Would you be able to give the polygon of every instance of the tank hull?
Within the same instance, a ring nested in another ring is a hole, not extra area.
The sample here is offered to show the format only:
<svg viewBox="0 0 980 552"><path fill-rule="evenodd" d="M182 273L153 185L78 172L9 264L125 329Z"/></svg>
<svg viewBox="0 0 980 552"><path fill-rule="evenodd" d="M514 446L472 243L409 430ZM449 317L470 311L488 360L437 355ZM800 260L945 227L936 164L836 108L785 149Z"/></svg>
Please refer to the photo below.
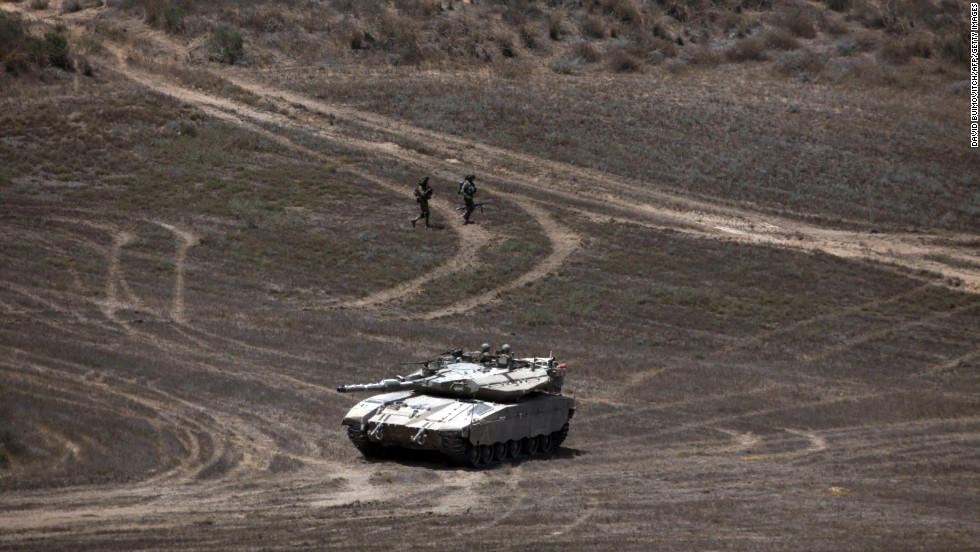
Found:
<svg viewBox="0 0 980 552"><path fill-rule="evenodd" d="M400 391L372 396L356 404L343 420L353 444L367 456L377 456L392 448L439 451L457 462L474 466L488 465L523 454L553 453L567 435L569 421L575 413L574 399L560 395L542 393L527 396L516 402L500 403L481 400L428 395L414 391Z"/></svg>

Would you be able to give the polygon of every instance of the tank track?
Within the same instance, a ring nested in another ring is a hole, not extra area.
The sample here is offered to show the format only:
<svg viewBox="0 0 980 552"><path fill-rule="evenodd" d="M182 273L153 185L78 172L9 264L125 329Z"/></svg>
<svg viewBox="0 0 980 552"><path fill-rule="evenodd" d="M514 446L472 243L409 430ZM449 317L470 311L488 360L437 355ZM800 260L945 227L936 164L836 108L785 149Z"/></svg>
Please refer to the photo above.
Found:
<svg viewBox="0 0 980 552"><path fill-rule="evenodd" d="M357 449L366 457L376 458L383 455L383 447L370 441L366 431L358 430L348 427L347 430L348 437Z"/></svg>
<svg viewBox="0 0 980 552"><path fill-rule="evenodd" d="M557 431L552 434L552 450L555 451L560 447L565 440L568 434L569 430L569 423L566 422L561 429Z"/></svg>
<svg viewBox="0 0 980 552"><path fill-rule="evenodd" d="M448 457L455 463L460 464L466 464L466 457L467 443L460 437L451 437L447 436L443 438L443 450Z"/></svg>
<svg viewBox="0 0 980 552"><path fill-rule="evenodd" d="M473 445L459 437L443 437L443 451L454 463L476 468L486 468L493 467L509 460L534 456L541 456L554 454L560 447L567 437L570 425L566 423L562 428L547 435L543 435L530 439L525 439L492 445Z"/></svg>

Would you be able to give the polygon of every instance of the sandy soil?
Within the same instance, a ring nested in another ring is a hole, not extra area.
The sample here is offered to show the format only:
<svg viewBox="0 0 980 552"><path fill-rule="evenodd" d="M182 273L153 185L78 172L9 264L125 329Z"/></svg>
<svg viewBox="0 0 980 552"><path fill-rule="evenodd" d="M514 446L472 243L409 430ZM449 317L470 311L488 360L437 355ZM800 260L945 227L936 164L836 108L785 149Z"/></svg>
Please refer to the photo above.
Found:
<svg viewBox="0 0 980 552"><path fill-rule="evenodd" d="M328 416L344 412L352 400L332 392L335 367L273 343L247 339L249 328L233 332L198 319L187 291L189 255L200 238L177 223L82 212L48 217L54 228L39 236L11 223L2 237L44 247L86 235L104 267L104 286L96 295L54 290L40 292L0 277L5 317L65 338L88 351L144 361L163 357L185 369L199 384L185 387L163 366L142 377L73 361L57 350L5 341L0 366L5 382L107 421L125 419L143 429L143 446L160 455L128 480L92 476L92 482L64 487L28 486L0 496L0 547L7 549L186 549L269 548L442 550L781 549L971 549L980 537L977 505L980 425L971 388L934 390L931 400L965 406L959 411L904 417L885 414L853 424L829 422L836 412L889 401L904 390L887 382L876 384L839 374L839 386L793 396L797 382L777 374L760 384L724 392L693 393L679 401L655 403L630 399L631 389L662 377L674 368L653 366L607 384L610 393L583 393L573 435L553 458L527 460L491 470L464 470L425 456L375 462L360 458ZM178 84L129 61L126 45L107 42L104 63L136 85L178 99L210 115L253 130L313 157L327 157L268 128L298 129L365 154L398 161L450 179L464 166L489 177L482 184L489 193L505 194L538 221L551 250L517 278L457 304L403 317L434 321L497 303L502 294L558 272L587 238L560 221L565 212L693 236L868 260L907 274L919 271L942 274L940 285L980 294L980 264L975 236L843 231L666 194L639 183L433 131L282 90L236 69L216 69L224 77L276 105L296 109L293 118ZM475 252L498 237L488 227L451 225L458 251L438 269L359 299L303 305L307 309L369 321L389 317L385 307L411 298L422 285L480 262ZM152 223L172 234L172 287L162 308L135 293L123 254L133 241L132 224ZM63 466L98 452L86 435L69 435L52 426L43 431ZM268 389L261 410L208 389L208 385ZM121 24L147 36L166 52L160 59L180 59L188 48L135 22ZM976 362L979 348L930 368L932 377ZM876 337L871 333L853 336L815 354L827 358ZM762 343L787 329L775 327L730 345L724 354ZM783 427L780 414L810 410L817 421L805 427ZM403 139L424 140L436 153L427 156L393 144ZM975 308L969 304L909 323L928 325ZM450 198L436 198L432 205L444 221L456 218ZM389 187L385 180L360 169L344 169L365 180ZM89 11L62 17L79 33ZM295 370L268 369L287 364L301 367ZM934 463L952 466L948 477Z"/></svg>

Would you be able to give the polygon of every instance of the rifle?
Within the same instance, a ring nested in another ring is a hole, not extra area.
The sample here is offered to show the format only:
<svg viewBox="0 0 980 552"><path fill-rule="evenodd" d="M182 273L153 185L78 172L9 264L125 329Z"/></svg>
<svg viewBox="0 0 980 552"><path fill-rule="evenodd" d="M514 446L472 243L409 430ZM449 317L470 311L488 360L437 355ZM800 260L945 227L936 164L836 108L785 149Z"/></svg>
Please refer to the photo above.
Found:
<svg viewBox="0 0 980 552"><path fill-rule="evenodd" d="M493 202L484 202L482 203L476 203L475 202L474 207L479 207L480 209L481 214L484 213L483 206L491 204ZM461 211L462 211L466 209L465 205L460 207L458 207L454 210Z"/></svg>

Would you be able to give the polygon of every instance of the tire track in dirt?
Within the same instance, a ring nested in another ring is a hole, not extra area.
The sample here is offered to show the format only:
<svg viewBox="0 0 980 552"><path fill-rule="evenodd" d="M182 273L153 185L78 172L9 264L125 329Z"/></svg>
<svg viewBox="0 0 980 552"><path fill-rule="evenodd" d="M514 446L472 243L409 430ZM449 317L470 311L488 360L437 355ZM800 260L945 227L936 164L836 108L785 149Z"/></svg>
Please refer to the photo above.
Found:
<svg viewBox="0 0 980 552"><path fill-rule="evenodd" d="M586 201L591 207L587 210L597 214L605 212L610 205L631 214L628 218L639 221L656 220L672 228L703 237L729 239L752 244L776 246L806 251L821 251L844 258L873 260L879 263L900 266L913 271L930 270L947 276L942 284L980 294L980 269L968 269L963 266L980 266L980 256L965 245L971 237L950 235L942 238L947 244L940 250L936 244L940 237L916 234L871 234L827 229L775 216L764 216L752 211L714 204L653 190L644 184L590 169L528 155L403 123L396 119L307 98L300 94L268 87L243 76L234 70L224 70L221 75L243 89L267 98L279 98L316 116L329 116L329 125L319 125L319 129L351 121L382 135L425 141L437 149L443 144L453 144L457 150L474 152L474 158L464 162L491 174L503 175L508 185L563 200L559 204L575 205ZM333 132L333 140L376 154L394 154L402 160L414 164L430 156L417 152L407 153L390 143L358 140ZM444 166L453 154L443 147L440 159L430 159L429 163ZM166 48L175 48L171 40L158 37ZM627 191L635 196L629 200L619 199ZM517 170L501 168L501 164L521 168ZM584 182L588 185L571 185L566 182ZM952 260L944 263L937 260L944 257ZM682 205L683 209L665 206Z"/></svg>
<svg viewBox="0 0 980 552"><path fill-rule="evenodd" d="M320 127L301 126L298 122L281 115L260 111L244 104L173 85L147 73L131 68L126 63L125 54L118 46L108 45L107 49L114 54L117 61L116 68L121 74L147 88L195 105L207 114L235 125L244 127L291 149L314 159L329 160L324 154L297 144L282 134L273 132L257 123L276 127L287 128L297 127L326 140L346 145L352 148L392 157L393 148L389 145L350 138L331 133ZM328 307L367 307L391 302L417 294L421 284L452 273L476 259L474 252L490 240L485 231L476 230L471 232L456 232L460 242L456 256L427 274L358 300L324 305ZM400 187L355 168L347 167L344 172L400 194L405 191ZM451 220L455 218L455 210L448 201L437 201L432 203L433 209L446 219Z"/></svg>
<svg viewBox="0 0 980 552"><path fill-rule="evenodd" d="M166 229L175 235L179 241L173 260L174 264L175 280L172 301L170 311L170 318L179 323L186 323L184 297L184 282L185 266L188 249L196 245L200 242L199 238L187 230L180 229L168 223L157 221L152 222Z"/></svg>
<svg viewBox="0 0 980 552"><path fill-rule="evenodd" d="M778 336L791 333L818 323L831 322L853 314L875 309L883 306L895 304L931 288L932 284L926 284L881 300L872 301L851 307L835 309L833 312L804 319L794 323L783 325L774 329L765 331L743 338L712 353L708 356L715 357L729 354L735 351L759 344Z"/></svg>
<svg viewBox="0 0 980 552"><path fill-rule="evenodd" d="M914 271L924 270L939 273L951 280L941 284L956 288L961 284L969 291L980 294L980 256L968 246L974 236L949 233L944 236L913 233L870 233L829 229L774 215L765 215L749 210L704 201L651 189L648 184L591 169L529 155L444 133L421 128L396 119L306 97L300 94L262 85L234 70L225 70L222 75L241 88L267 98L279 98L293 106L299 106L315 114L328 115L332 124L349 122L380 134L428 144L444 159L456 156L453 152L473 152L464 162L487 173L505 175L510 185L548 195L565 206L588 205L586 212L600 217L608 205L631 215L626 218L630 222L657 221L665 227L702 237L728 239L752 244L777 246L806 251L820 251L843 258L872 260L881 264L893 264ZM936 244L940 240L946 243L941 247Z"/></svg>
<svg viewBox="0 0 980 552"><path fill-rule="evenodd" d="M33 507L22 514L5 517L4 526L9 529L27 529L38 531L58 525L86 522L86 518L112 519L115 526L146 516L146 508L129 509L117 505L132 496L150 500L153 511L185 515L209 510L209 504L223 503L231 492L241 501L258 496L256 502L262 503L267 493L280 493L278 489L254 489L239 486L257 472L264 471L274 457L284 454L265 433L239 419L215 412L215 405L201 405L181 399L152 386L138 385L127 391L114 381L112 385L75 373L85 367L72 365L70 370L57 369L49 364L72 364L55 358L39 359L41 363L27 360L31 353L16 351L23 361L14 363L0 361L0 364L44 378L45 389L65 389L78 394L82 389L91 389L81 396L95 395L105 397L101 401L82 406L100 408L118 412L122 416L137 416L175 436L183 443L186 452L173 468L135 483L83 488L55 496L42 490L20 497ZM344 470L342 466L313 457L301 456L302 463L320 467L303 480L311 484L322 481L323 469L333 472ZM233 465L221 467L215 476L205 474L215 465L224 462L230 446L235 447ZM39 520L35 510L40 502L47 504L45 517ZM138 410L127 409L126 404L138 405L154 413L151 417ZM191 487L176 485L191 482L195 484ZM104 505L93 510L92 504Z"/></svg>
<svg viewBox="0 0 980 552"><path fill-rule="evenodd" d="M421 318L427 320L463 313L482 305L493 303L499 300L501 294L527 285L559 270L571 254L580 246L581 240L578 235L567 230L540 207L526 201L523 208L536 217L544 230L552 247L551 253L542 261L532 266L529 270L507 283L470 298L457 302L452 306L434 310L424 314Z"/></svg>
<svg viewBox="0 0 980 552"><path fill-rule="evenodd" d="M405 299L421 293L421 288L427 283L449 276L470 266L474 266L479 263L478 252L484 246L490 243L491 237L487 231L479 227L471 226L466 229L466 237L465 244L461 245L459 253L445 263L423 275L390 288L380 290L362 298L340 303L343 308L358 308L375 307Z"/></svg>
<svg viewBox="0 0 980 552"><path fill-rule="evenodd" d="M837 354L900 331L905 331L950 318L957 315L979 308L976 304L969 304L950 310L938 312L921 318L882 328L872 330L856 335L833 347L828 348L815 355L803 355L802 360L806 362L817 362Z"/></svg>

